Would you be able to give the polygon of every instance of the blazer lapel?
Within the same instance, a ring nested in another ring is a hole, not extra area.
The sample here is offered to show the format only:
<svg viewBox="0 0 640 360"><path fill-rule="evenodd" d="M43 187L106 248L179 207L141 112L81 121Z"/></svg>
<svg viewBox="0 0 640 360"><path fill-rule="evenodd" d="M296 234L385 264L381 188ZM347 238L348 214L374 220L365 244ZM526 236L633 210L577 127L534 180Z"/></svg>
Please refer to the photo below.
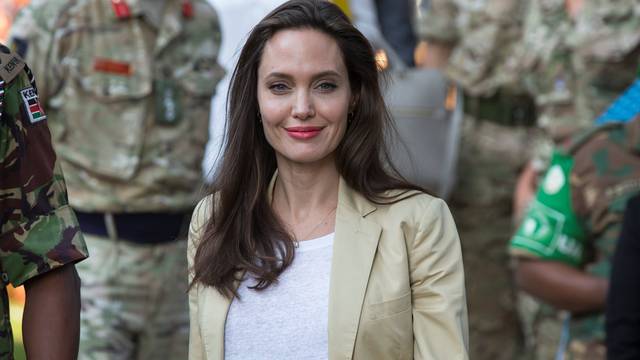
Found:
<svg viewBox="0 0 640 360"><path fill-rule="evenodd" d="M372 264L376 251L381 231L381 226L365 217L377 208L352 189L341 178L336 219L334 244L332 266L330 278L329 311L328 328L329 334L329 355L331 359L351 357L354 347L365 293Z"/></svg>

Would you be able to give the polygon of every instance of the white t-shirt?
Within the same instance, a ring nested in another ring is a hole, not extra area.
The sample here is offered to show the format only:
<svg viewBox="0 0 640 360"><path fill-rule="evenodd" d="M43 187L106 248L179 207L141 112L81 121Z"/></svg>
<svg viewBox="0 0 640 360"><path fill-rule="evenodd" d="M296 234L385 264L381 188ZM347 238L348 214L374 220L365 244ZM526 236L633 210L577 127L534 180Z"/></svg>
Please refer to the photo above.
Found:
<svg viewBox="0 0 640 360"><path fill-rule="evenodd" d="M300 242L296 251L294 261L285 272L280 275L278 282L262 291L251 290L247 287L256 284L253 279L245 280L238 289L240 300L234 298L228 312L225 327L225 360L285 360L289 359L324 360L328 359L328 308L330 276L334 233L319 238Z"/></svg>

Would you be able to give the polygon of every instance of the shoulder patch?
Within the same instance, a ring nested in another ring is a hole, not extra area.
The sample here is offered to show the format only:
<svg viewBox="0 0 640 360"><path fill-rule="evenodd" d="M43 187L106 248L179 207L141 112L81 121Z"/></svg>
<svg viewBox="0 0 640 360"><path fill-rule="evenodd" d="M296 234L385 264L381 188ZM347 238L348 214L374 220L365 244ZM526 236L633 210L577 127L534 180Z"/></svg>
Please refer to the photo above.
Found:
<svg viewBox="0 0 640 360"><path fill-rule="evenodd" d="M29 119L31 124L46 120L46 116L39 101L37 92L34 87L29 87L20 91L22 102L22 106L25 114Z"/></svg>
<svg viewBox="0 0 640 360"><path fill-rule="evenodd" d="M10 50L6 45L0 44L0 79L4 80L6 83L10 83L14 78L18 76L23 69L25 65L23 60L17 55Z"/></svg>

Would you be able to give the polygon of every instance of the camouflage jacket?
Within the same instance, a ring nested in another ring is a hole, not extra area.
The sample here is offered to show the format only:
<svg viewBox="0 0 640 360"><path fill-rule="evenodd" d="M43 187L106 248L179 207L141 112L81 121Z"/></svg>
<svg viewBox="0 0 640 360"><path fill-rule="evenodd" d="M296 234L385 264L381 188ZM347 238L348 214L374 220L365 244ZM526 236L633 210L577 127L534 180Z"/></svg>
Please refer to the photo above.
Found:
<svg viewBox="0 0 640 360"><path fill-rule="evenodd" d="M560 262L579 267L596 276L609 277L611 262L619 234L627 200L640 192L640 117L626 124L615 123L597 128L575 137L566 148L556 151L551 161L551 165L542 182L535 199L516 234L511 241L510 250L513 255L531 257ZM604 340L604 318L602 314L592 316L573 317L572 322L572 336L579 340Z"/></svg>
<svg viewBox="0 0 640 360"><path fill-rule="evenodd" d="M424 40L448 43L454 45L448 66L445 71L450 78L462 86L465 90L473 95L491 95L500 87L513 88L519 92L520 86L518 78L523 71L518 56L521 50L522 23L528 1L516 0L434 0L430 1L416 0L420 10L416 24L418 35Z"/></svg>
<svg viewBox="0 0 640 360"><path fill-rule="evenodd" d="M87 250L75 216L68 203L64 180L53 149L45 115L39 103L37 89L24 63L17 57L10 53L7 47L0 45L0 254L0 274L3 285L0 294L1 311L0 332L0 358L4 359L12 357L12 335L9 319L9 304L5 286L10 283L17 286L34 277L66 264L77 262L87 257Z"/></svg>
<svg viewBox="0 0 640 360"><path fill-rule="evenodd" d="M114 212L156 211L161 212L184 211L195 204L201 181L201 163L208 134L210 103L216 84L223 73L216 60L220 43L220 29L215 10L203 0L129 0L116 2L105 0L35 0L18 15L11 32L12 46L25 57L39 80L42 98L47 108L54 140L65 172L72 206L83 211Z"/></svg>

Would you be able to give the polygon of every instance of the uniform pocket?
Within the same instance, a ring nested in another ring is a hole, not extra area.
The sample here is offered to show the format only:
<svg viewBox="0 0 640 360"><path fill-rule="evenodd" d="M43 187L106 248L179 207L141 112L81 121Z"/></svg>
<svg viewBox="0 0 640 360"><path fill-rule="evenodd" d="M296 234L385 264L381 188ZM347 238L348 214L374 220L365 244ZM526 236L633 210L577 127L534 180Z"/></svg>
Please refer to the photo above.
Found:
<svg viewBox="0 0 640 360"><path fill-rule="evenodd" d="M62 88L51 101L52 109L51 113L60 154L64 159L78 167L99 175L122 180L130 179L138 170L145 129L145 121L149 112L149 98L152 92L152 65L150 55L146 53L141 31L135 27L131 29L107 28L99 30L91 29L83 30L69 35L70 43L78 45L68 50L59 61L63 64L65 81Z"/></svg>

